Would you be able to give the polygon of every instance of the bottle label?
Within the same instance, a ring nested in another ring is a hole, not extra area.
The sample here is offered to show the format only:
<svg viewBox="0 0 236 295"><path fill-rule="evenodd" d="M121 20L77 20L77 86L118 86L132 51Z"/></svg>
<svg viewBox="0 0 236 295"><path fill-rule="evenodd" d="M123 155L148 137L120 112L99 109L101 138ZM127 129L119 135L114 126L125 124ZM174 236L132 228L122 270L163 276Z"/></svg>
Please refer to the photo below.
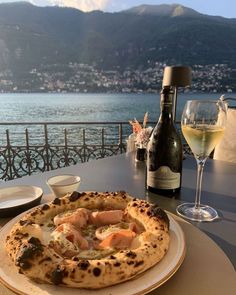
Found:
<svg viewBox="0 0 236 295"><path fill-rule="evenodd" d="M179 173L175 173L167 166L161 166L155 171L148 171L147 176L147 185L154 188L161 189L175 189L179 187L180 185L181 174Z"/></svg>

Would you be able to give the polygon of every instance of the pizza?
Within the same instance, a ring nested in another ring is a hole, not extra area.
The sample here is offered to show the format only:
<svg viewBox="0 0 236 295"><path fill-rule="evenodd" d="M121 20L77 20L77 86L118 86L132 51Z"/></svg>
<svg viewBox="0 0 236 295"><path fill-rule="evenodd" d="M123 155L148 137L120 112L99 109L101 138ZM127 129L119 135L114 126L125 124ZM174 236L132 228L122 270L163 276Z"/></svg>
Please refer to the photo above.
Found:
<svg viewBox="0 0 236 295"><path fill-rule="evenodd" d="M99 192L74 192L61 198L56 198L52 202L41 205L27 213L14 225L6 239L6 249L10 257L18 268L20 273L39 283L46 283L68 287L95 289L113 285L133 278L158 263L164 256L168 250L170 238L169 233L169 220L167 215L161 208L146 201L133 198L125 192Z"/></svg>

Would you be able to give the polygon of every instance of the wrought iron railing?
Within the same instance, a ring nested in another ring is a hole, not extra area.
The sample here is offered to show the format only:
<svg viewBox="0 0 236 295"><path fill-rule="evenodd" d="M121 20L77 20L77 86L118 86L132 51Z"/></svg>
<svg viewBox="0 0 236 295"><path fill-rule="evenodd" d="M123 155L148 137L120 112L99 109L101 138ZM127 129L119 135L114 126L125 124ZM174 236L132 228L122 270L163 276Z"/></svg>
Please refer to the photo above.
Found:
<svg viewBox="0 0 236 295"><path fill-rule="evenodd" d="M44 122L40 123L36 122L26 122L0 123L0 179L5 180L9 180L38 172L42 172L56 169L76 164L80 162L85 162L91 159L97 159L119 154L126 152L126 140L131 131L131 126L126 122ZM150 125L154 125L153 121Z"/></svg>

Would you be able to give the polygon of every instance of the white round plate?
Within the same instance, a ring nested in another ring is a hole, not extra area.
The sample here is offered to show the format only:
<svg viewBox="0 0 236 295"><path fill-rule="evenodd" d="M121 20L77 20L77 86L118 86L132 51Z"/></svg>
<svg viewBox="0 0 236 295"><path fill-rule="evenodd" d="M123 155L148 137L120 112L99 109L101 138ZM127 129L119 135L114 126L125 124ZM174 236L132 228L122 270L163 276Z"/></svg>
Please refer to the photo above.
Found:
<svg viewBox="0 0 236 295"><path fill-rule="evenodd" d="M15 216L20 213L29 209L39 204L43 194L43 192L41 188L35 186L21 185L19 186L8 187L2 188L0 190L0 217L4 217Z"/></svg>
<svg viewBox="0 0 236 295"><path fill-rule="evenodd" d="M44 284L38 284L32 281L23 275L18 273L18 270L8 256L4 246L6 237L9 233L13 225L20 219L22 215L15 218L5 225L0 232L0 281L6 286L17 294L32 295L79 295L130 295L145 294L158 287L168 280L178 269L184 260L185 254L185 241L184 234L178 223L174 220L173 215L168 213L170 221L170 234L171 240L169 249L166 255L159 263L136 278L110 287L96 290L76 289Z"/></svg>

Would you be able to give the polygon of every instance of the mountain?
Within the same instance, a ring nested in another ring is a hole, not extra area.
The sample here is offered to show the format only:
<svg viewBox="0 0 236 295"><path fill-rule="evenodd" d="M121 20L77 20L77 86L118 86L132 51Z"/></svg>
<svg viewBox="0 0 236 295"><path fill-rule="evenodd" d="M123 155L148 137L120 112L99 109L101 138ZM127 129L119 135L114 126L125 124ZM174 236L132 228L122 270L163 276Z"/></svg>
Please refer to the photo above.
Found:
<svg viewBox="0 0 236 295"><path fill-rule="evenodd" d="M162 4L160 5L143 5L137 6L127 10L123 11L124 12L131 14L140 15L147 15L164 16L169 17L184 16L191 17L198 16L201 14L194 10L178 4L174 4L170 5L166 4Z"/></svg>
<svg viewBox="0 0 236 295"><path fill-rule="evenodd" d="M55 7L38 7L26 2L16 3L0 4L0 69L5 70L10 69L14 72L22 75L22 71L49 64L63 64L71 62L95 63L105 69L131 67L135 68L145 66L148 62L163 61L170 64L205 64L224 63L236 66L236 20L204 15L193 10L177 4L171 5L142 5L128 10L115 13L105 13L101 11L86 13L76 9Z"/></svg>

